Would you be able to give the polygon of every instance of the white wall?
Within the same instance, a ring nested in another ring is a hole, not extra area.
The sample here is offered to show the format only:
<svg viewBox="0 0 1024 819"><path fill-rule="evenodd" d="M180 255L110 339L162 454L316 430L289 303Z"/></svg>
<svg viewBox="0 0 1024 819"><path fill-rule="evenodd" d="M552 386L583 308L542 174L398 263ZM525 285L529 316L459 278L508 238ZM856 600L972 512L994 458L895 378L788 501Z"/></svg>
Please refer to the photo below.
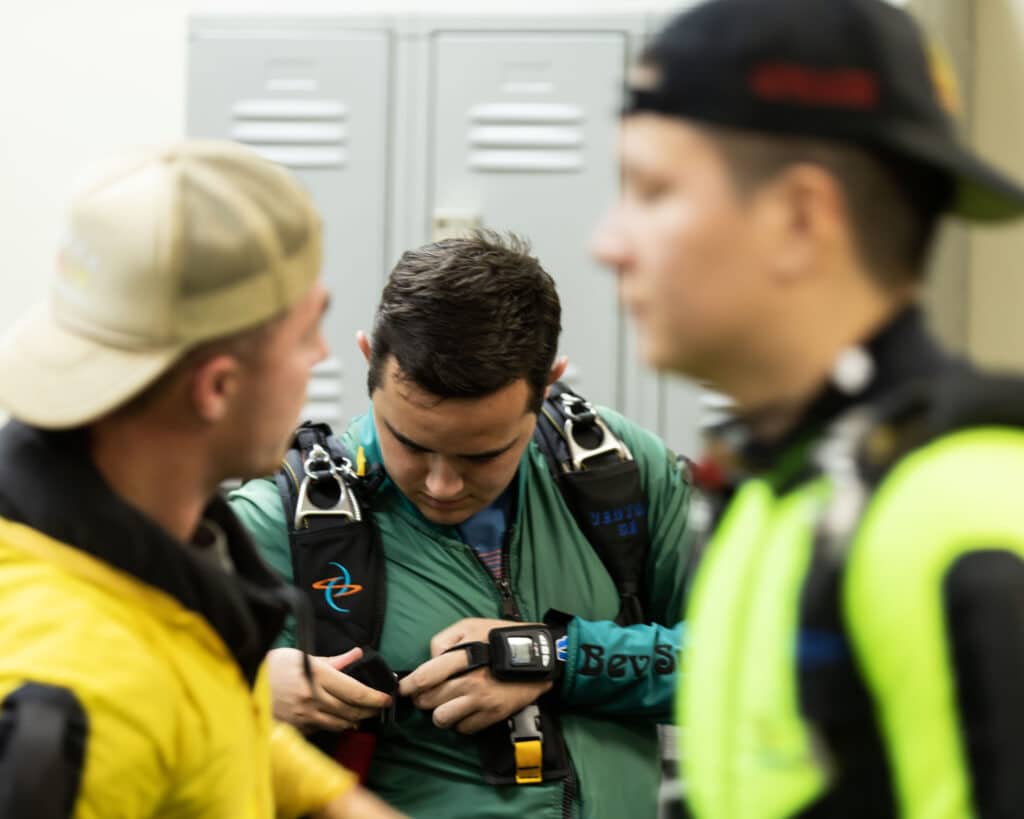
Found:
<svg viewBox="0 0 1024 819"><path fill-rule="evenodd" d="M43 296L54 258L63 200L73 175L87 162L110 153L121 146L162 141L181 135L184 121L184 43L186 0L161 0L155 4L130 0L37 0L10 6L4 16L0 54L0 99L3 110L0 131L0 223L3 227L3 251L0 272L0 328L7 326L27 305Z"/></svg>
<svg viewBox="0 0 1024 819"><path fill-rule="evenodd" d="M1020 179L1024 179L1024 0L976 0L976 18L974 140L983 154ZM1014 227L974 231L971 238L971 275L969 281L968 337L970 350L980 360L994 366L1024 370L1024 225L1019 224Z"/></svg>

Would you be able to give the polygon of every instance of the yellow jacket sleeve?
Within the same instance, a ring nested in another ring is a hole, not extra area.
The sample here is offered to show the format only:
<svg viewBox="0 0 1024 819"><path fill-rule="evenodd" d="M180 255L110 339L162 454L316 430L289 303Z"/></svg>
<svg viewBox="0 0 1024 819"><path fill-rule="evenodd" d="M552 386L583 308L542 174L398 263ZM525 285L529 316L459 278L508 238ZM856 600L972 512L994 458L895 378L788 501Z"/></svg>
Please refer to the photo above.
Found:
<svg viewBox="0 0 1024 819"><path fill-rule="evenodd" d="M356 785L356 777L312 746L293 727L275 721L271 735L271 759L275 800L279 819L293 819L321 808Z"/></svg>

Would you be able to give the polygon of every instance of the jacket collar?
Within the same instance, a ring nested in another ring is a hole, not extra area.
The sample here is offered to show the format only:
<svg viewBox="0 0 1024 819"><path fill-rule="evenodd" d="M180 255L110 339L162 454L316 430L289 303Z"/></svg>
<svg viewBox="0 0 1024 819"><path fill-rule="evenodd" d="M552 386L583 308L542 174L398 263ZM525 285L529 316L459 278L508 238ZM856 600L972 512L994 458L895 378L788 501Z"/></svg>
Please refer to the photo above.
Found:
<svg viewBox="0 0 1024 819"><path fill-rule="evenodd" d="M287 609L283 584L267 568L225 501L217 495L208 505L203 516L223 531L234 573L226 572L209 556L175 538L112 491L94 465L88 450L87 434L84 430L44 431L11 420L0 432L0 516L26 525L171 595L184 607L204 617L222 639L250 683L282 625Z"/></svg>

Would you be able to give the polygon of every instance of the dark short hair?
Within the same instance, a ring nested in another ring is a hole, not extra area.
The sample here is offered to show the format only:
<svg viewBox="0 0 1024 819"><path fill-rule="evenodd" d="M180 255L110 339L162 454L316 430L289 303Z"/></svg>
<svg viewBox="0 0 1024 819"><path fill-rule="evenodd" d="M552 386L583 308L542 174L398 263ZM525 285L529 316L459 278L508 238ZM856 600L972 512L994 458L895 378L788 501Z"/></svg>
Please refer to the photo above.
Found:
<svg viewBox="0 0 1024 819"><path fill-rule="evenodd" d="M389 276L375 316L367 383L371 395L380 386L386 361L394 355L401 377L440 399L484 397L524 377L531 390L530 411L538 412L542 403L549 373L556 355L561 326L561 308L554 281L532 254L527 242L514 234L503 236L491 231L478 231L469 237L448 239L405 252Z"/></svg>
<svg viewBox="0 0 1024 819"><path fill-rule="evenodd" d="M918 162L884 150L824 139L748 133L716 127L705 129L722 153L740 191L749 192L793 165L805 163L822 167L837 181L847 204L855 247L865 267L878 283L885 287L900 286L923 277L940 218L953 196L953 185L947 176Z"/></svg>

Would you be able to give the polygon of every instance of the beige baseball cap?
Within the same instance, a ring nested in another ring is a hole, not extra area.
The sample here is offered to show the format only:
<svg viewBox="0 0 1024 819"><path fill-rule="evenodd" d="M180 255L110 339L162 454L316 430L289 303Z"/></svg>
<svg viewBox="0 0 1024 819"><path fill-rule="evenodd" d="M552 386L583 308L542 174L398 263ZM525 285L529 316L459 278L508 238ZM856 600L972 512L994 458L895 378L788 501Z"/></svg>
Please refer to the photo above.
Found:
<svg viewBox="0 0 1024 819"><path fill-rule="evenodd" d="M67 428L88 423L123 405L167 371L186 351L202 343L255 327L284 312L310 289L320 272L322 226L309 196L286 171L233 142L187 141L162 149L140 152L99 164L86 173L71 199L67 223L48 302L35 308L0 338L0 406L16 419L41 428Z"/></svg>

